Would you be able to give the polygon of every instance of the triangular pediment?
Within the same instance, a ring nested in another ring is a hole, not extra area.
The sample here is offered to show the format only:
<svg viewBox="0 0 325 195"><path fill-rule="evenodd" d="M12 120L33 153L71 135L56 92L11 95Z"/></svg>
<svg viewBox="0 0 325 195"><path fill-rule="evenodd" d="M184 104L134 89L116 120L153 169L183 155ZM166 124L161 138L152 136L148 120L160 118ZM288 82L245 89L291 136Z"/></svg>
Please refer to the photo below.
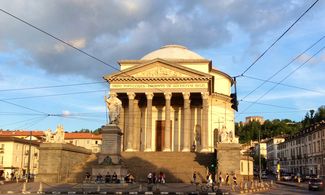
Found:
<svg viewBox="0 0 325 195"><path fill-rule="evenodd" d="M142 64L137 65L130 68L124 69L123 71L113 74L104 76L105 79L121 77L144 78L194 78L211 77L211 75L192 69L186 67L175 63L171 63L167 61L160 59L156 59L149 62Z"/></svg>

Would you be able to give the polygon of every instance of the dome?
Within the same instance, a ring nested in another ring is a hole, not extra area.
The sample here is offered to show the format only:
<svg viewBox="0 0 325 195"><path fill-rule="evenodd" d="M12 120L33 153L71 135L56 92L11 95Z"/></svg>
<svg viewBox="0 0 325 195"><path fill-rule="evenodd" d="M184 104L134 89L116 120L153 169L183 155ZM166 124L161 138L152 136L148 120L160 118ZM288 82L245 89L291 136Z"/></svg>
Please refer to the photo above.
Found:
<svg viewBox="0 0 325 195"><path fill-rule="evenodd" d="M157 50L151 52L140 59L143 60L150 60L158 58L165 59L191 59L206 59L194 52L189 50L185 47L180 45L166 45Z"/></svg>

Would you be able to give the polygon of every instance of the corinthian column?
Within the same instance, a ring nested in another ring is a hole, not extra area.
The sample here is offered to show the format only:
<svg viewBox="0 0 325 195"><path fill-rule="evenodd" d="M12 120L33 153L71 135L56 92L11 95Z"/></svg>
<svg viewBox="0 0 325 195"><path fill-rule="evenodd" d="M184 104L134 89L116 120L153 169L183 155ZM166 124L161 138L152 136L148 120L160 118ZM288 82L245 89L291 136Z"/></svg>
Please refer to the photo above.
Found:
<svg viewBox="0 0 325 195"><path fill-rule="evenodd" d="M127 93L128 97L128 103L129 107L128 112L128 127L127 132L127 147L126 151L134 151L133 145L134 131L134 103L135 93Z"/></svg>
<svg viewBox="0 0 325 195"><path fill-rule="evenodd" d="M189 92L185 92L183 93L184 103L184 121L183 138L183 144L182 151L186 152L190 151L190 94Z"/></svg>
<svg viewBox="0 0 325 195"><path fill-rule="evenodd" d="M171 139L170 138L171 134L170 133L171 129L170 124L170 110L171 100L172 94L170 93L165 93L165 111L165 138L164 151L171 151L171 146L170 148L171 143Z"/></svg>
<svg viewBox="0 0 325 195"><path fill-rule="evenodd" d="M208 151L208 120L209 106L208 101L209 93L207 92L203 92L205 93L201 93L202 97L202 115L201 132L201 151Z"/></svg>
<svg viewBox="0 0 325 195"><path fill-rule="evenodd" d="M146 93L147 101L147 117L146 122L147 120L146 127L146 136L145 151L152 151L152 119L152 105L153 93Z"/></svg>

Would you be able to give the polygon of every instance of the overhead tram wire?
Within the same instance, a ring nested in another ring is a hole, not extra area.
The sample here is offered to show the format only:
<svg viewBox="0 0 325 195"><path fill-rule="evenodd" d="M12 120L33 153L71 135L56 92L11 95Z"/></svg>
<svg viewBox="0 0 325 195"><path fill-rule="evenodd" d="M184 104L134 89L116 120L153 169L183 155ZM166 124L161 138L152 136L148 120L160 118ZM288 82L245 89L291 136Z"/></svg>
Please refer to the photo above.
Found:
<svg viewBox="0 0 325 195"><path fill-rule="evenodd" d="M280 83L279 85L291 88L299 89L312 92L321 94L325 94L325 92L320 91L312 89L305 88L297 86L285 84L284 83ZM251 76L249 76L245 75L244 78L249 78L249 79L261 81L270 83L275 84L279 83L278 82L267 80Z"/></svg>
<svg viewBox="0 0 325 195"><path fill-rule="evenodd" d="M240 99L243 100L253 93L258 89L263 86L266 82L268 82L277 75L283 70L293 63L295 61L305 54L305 53L311 49L325 38L325 36L322 36L322 37L312 44L306 49L298 55L295 57L288 63L276 72L273 74L267 79L262 82L264 83L262 83L253 90L246 95L242 98ZM252 78L252 77L244 75L243 76L243 77Z"/></svg>
<svg viewBox="0 0 325 195"><path fill-rule="evenodd" d="M314 5L320 0L316 0L302 15L299 15L301 16L297 19L296 19L294 23L290 25L290 27L285 30L281 35L281 36L276 39L260 56L248 67L239 75L235 77L239 77L244 76L244 74L256 64L270 49L285 35L299 20L313 7L314 7Z"/></svg>
<svg viewBox="0 0 325 195"><path fill-rule="evenodd" d="M83 50L76 47L60 38L34 25L8 12L3 9L0 8L0 11L6 14L23 23L43 33L60 42L72 48L93 59L98 61L107 66L117 71L122 73L124 75L134 78L132 75L127 75L129 74L124 73L120 70L102 60L87 52ZM141 83L146 84L151 84L145 82L140 80ZM153 88L156 89L159 91L164 92L163 90L157 88Z"/></svg>
<svg viewBox="0 0 325 195"><path fill-rule="evenodd" d="M264 97L270 92L283 82L285 80L288 78L299 69L307 63L313 58L317 55L322 51L325 49L325 46L324 46L320 49L310 57L303 63L288 74L281 80L275 85L267 91L257 99L250 104L249 106L244 109L245 110L241 112L241 113L246 111L247 110L252 106L255 104Z"/></svg>
<svg viewBox="0 0 325 195"><path fill-rule="evenodd" d="M78 94L93 93L102 92L106 90L94 90L92 91L88 91L76 92L66 93L54 94L42 95L32 96L18 97L8 98L0 100L1 101L12 100L27 99L34 98L51 97L57 96L74 95Z"/></svg>
<svg viewBox="0 0 325 195"><path fill-rule="evenodd" d="M6 100L1 100L0 98L0 101L8 104L16 106L22 108L35 112L40 113L46 115L47 115L49 114L35 109L24 106L14 103L10 102Z"/></svg>
<svg viewBox="0 0 325 195"><path fill-rule="evenodd" d="M107 83L104 81L100 81L96 82L92 82L80 83L69 84L57 85L41 86L33 87L21 88L5 89L0 89L0 92L12 91L16 91L31 90L41 89L52 88L68 87L72 86L89 85L104 83Z"/></svg>

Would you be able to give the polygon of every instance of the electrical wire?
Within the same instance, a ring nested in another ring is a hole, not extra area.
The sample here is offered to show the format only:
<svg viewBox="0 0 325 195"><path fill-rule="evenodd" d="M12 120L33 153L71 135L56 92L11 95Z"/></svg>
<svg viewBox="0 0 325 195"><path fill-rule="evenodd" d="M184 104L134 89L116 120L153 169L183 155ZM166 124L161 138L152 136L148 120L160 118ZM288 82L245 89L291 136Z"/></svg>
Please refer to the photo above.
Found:
<svg viewBox="0 0 325 195"><path fill-rule="evenodd" d="M242 76L248 71L248 70L254 66L257 62L258 61L275 45L291 28L308 12L319 0L316 0L302 15L301 14L299 18L295 20L295 22L290 25L290 27L285 30L281 35L281 36L276 39L262 54L248 67L237 77Z"/></svg>
<svg viewBox="0 0 325 195"><path fill-rule="evenodd" d="M264 97L270 92L274 89L280 84L288 78L299 69L306 64L313 58L317 55L322 51L325 49L325 46L324 46L320 49L310 57L303 63L288 74L281 80L277 83L271 88L262 95L257 99L253 102L241 112L244 112L249 109L249 108L255 104Z"/></svg>
<svg viewBox="0 0 325 195"><path fill-rule="evenodd" d="M291 85L280 83L279 85L291 88L299 89L312 92L321 94L325 94L325 92L320 91L312 89L305 88L297 86ZM243 78L249 78L249 79L261 81L270 83L275 84L279 83L278 82L272 81L267 80L255 77L244 75Z"/></svg>
<svg viewBox="0 0 325 195"><path fill-rule="evenodd" d="M58 96L73 95L79 94L92 93L102 92L106 90L92 90L94 91L90 91L74 92L68 93L52 94L45 95L29 96L21 97L9 98L1 100L0 101L13 100L23 99L36 98L49 97Z"/></svg>
<svg viewBox="0 0 325 195"><path fill-rule="evenodd" d="M267 79L264 81L253 90L246 95L240 100L242 100L246 98L253 93L258 89L264 85L265 83L269 81L277 75L283 70L293 63L295 61L305 54L305 53L311 49L321 41L325 38L325 36L323 36L315 42L302 52L291 60L291 61L277 71L273 74ZM243 77L252 78L252 77L247 76L243 75Z"/></svg>
<svg viewBox="0 0 325 195"><path fill-rule="evenodd" d="M0 89L0 92L15 91L32 90L40 89L53 88L68 87L72 86L89 85L104 83L107 83L104 81L97 81L99 82L94 82L78 83L71 84L57 85L42 86L34 87L23 88L7 89Z"/></svg>

